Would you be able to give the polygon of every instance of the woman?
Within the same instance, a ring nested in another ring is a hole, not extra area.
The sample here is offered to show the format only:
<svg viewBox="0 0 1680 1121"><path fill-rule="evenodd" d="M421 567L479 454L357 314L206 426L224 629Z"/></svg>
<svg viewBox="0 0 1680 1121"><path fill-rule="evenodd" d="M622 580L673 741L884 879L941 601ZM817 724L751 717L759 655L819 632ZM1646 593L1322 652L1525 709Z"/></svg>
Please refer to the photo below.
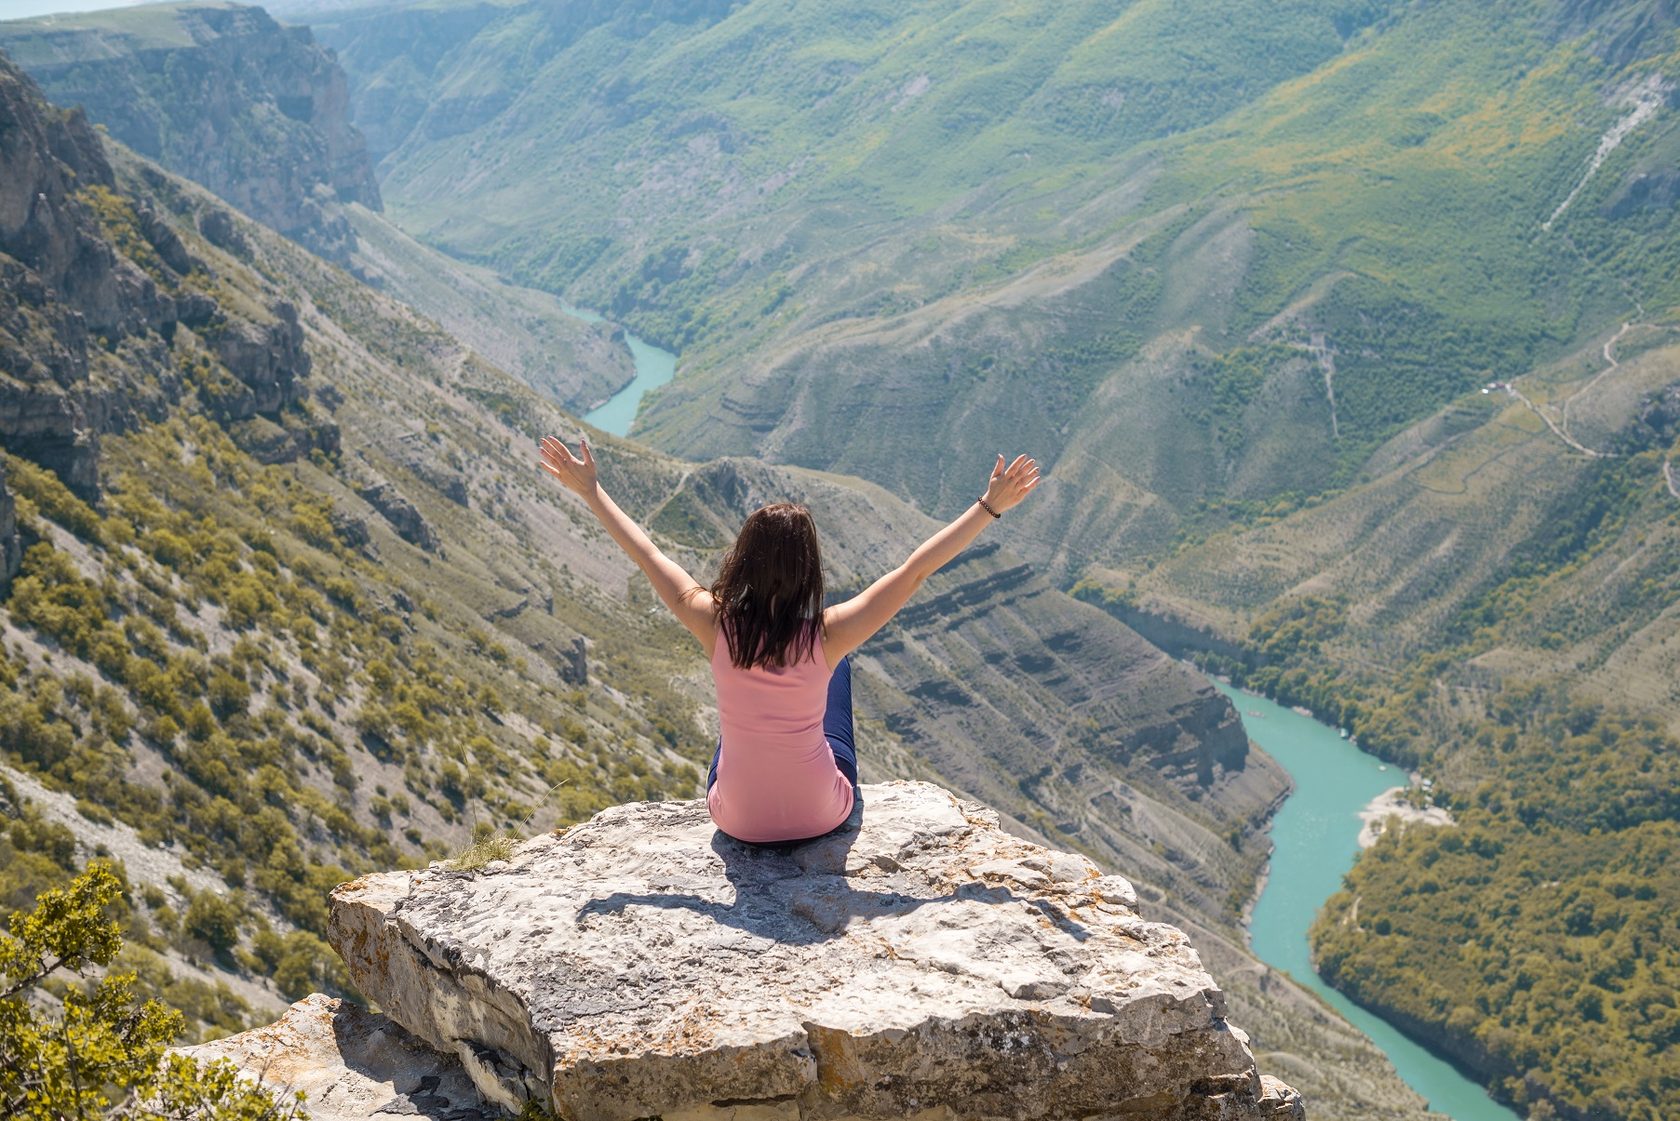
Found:
<svg viewBox="0 0 1680 1121"><path fill-rule="evenodd" d="M581 459L555 437L541 440L542 467L585 501L610 535L648 577L660 599L701 643L711 663L722 731L708 778L707 804L713 821L724 833L747 843L778 843L816 838L837 828L848 820L858 795L851 701L849 655L890 620L926 580L1039 483L1036 462L1022 454L1007 466L1000 453L984 493L964 513L917 548L903 564L848 601L824 608L820 554L814 523L804 506L776 502L749 515L711 587L704 587L661 551L600 487L594 457L587 440L580 441Z"/></svg>

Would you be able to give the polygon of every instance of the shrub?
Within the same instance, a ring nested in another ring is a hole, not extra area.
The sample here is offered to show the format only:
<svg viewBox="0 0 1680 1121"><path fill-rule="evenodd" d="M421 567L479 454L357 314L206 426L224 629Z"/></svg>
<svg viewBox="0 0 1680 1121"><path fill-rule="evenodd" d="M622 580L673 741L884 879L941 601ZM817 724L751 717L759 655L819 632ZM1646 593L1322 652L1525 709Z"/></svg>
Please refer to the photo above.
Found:
<svg viewBox="0 0 1680 1121"><path fill-rule="evenodd" d="M233 902L210 891L197 893L188 906L184 919L184 929L187 934L202 940L215 951L224 952L231 949L238 942L241 911Z"/></svg>
<svg viewBox="0 0 1680 1121"><path fill-rule="evenodd" d="M302 1095L278 1102L268 1091L241 1079L234 1065L224 1060L205 1066L165 1050L185 1026L182 1014L154 1000L139 1001L134 994L136 975L130 971L110 971L94 982L85 974L111 965L123 945L118 924L106 913L121 898L121 883L111 865L97 860L67 886L40 893L32 911L12 914L9 934L0 938L0 1116L39 1121L69 1117L116 1117L132 1121L301 1121ZM44 984L63 973L85 981L65 989L58 1004L36 999Z"/></svg>

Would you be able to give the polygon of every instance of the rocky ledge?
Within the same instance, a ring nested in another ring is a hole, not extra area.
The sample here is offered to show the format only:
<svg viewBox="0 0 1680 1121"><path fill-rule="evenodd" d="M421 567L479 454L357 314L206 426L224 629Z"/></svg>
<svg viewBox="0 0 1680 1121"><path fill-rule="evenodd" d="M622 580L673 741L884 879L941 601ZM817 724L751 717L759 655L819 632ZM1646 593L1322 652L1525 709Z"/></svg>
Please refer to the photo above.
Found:
<svg viewBox="0 0 1680 1121"><path fill-rule="evenodd" d="M294 1004L277 1023L181 1050L202 1062L228 1058L254 1078L280 1089L302 1092L311 1121L360 1121L382 1115L410 1115L442 1121L501 1121L501 1110L485 1104L457 1062L424 1045L387 1018L340 999L315 994Z"/></svg>
<svg viewBox="0 0 1680 1121"><path fill-rule="evenodd" d="M1257 1071L1244 1034L1225 1020L1224 997L1179 929L1140 918L1131 886L1080 856L1048 850L1003 832L994 812L924 782L864 785L860 811L834 835L795 846L744 846L716 832L700 800L615 806L572 828L525 842L510 859L467 873L432 869L367 876L334 891L330 935L357 985L392 1019L389 1071L361 1054L345 1058L341 1041L366 1036L375 1017L311 997L277 1025L214 1045L277 1085L356 1085L313 1107L321 1117L347 1117L344 1100L444 1117L487 1106L516 1111L531 1098L563 1118L1072 1118L1223 1119L1304 1117L1296 1092ZM317 1062L276 1063L276 1038L316 1039ZM483 1106L437 1090L457 1070L474 1084ZM356 1015L340 1029L282 1027Z"/></svg>

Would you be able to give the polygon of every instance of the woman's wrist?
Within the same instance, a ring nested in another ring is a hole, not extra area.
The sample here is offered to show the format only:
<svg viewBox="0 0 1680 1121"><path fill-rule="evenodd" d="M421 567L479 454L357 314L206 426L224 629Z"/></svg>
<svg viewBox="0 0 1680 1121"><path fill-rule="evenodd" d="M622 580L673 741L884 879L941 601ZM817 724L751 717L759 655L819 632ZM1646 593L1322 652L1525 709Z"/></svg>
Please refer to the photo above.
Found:
<svg viewBox="0 0 1680 1121"><path fill-rule="evenodd" d="M995 520L1001 519L1002 514L1000 510L995 507L989 502L985 496L982 496L976 500L980 507Z"/></svg>

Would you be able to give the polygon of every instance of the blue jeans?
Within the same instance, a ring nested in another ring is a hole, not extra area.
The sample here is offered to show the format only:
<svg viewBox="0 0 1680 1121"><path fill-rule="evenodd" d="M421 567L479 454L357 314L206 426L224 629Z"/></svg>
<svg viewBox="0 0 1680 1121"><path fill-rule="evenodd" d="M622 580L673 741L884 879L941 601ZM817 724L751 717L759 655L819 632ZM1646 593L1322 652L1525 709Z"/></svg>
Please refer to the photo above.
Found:
<svg viewBox="0 0 1680 1121"><path fill-rule="evenodd" d="M858 793L858 785L851 680L850 656L846 655L835 668L828 683L827 700L823 723L823 731L837 767L853 785L854 800ZM722 743L720 738L707 777L707 791L715 784Z"/></svg>

